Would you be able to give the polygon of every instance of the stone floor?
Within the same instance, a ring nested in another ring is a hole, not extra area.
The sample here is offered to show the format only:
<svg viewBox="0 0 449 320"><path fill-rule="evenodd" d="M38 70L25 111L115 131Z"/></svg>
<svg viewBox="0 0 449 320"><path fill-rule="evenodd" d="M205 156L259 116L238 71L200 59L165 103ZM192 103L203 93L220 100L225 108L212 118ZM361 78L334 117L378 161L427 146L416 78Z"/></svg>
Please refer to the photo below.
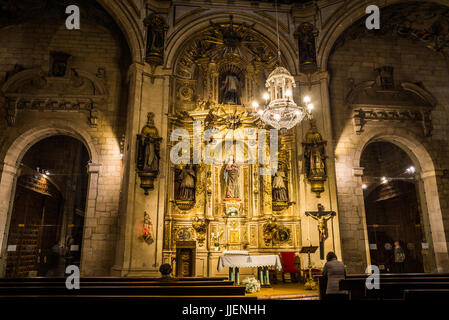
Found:
<svg viewBox="0 0 449 320"><path fill-rule="evenodd" d="M319 295L318 290L304 290L304 283L283 283L281 282L276 284L272 284L272 288L262 288L260 292L252 294L246 294L249 296L257 296L258 299L265 300L319 300Z"/></svg>

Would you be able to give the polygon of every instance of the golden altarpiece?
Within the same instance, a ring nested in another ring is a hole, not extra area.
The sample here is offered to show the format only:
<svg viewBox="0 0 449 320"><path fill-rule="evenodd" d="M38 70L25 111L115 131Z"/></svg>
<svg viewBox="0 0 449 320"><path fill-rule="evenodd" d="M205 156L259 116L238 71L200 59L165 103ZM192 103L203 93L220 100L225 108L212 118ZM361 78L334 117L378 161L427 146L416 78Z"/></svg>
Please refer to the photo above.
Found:
<svg viewBox="0 0 449 320"><path fill-rule="evenodd" d="M210 26L185 45L176 66L172 84L172 105L169 117L169 132L182 129L189 146L201 145L201 149L193 147L182 156L186 161L176 164L171 162L169 172L169 204L165 219L163 260L170 263L173 258L182 259L177 248L196 240L195 261L187 262L196 268L189 274L183 271L193 269L180 266L176 273L182 276L215 276L218 257L226 250L246 250L251 254L274 253L282 251L298 251L301 246L300 214L297 206L298 192L295 141L294 133L290 131L276 137L261 122L250 105L253 100L262 96L267 76L276 67L277 53L260 34L253 31L252 26L233 23L231 18L229 22L217 24L211 21ZM258 161L258 151L261 141L265 142L263 162ZM270 149L274 138L278 139L277 152L270 159ZM183 137L178 137L170 142L169 149L173 149ZM205 161L205 154L216 155L215 161ZM274 166L278 168L277 173L262 174ZM196 156L200 161L193 161Z"/></svg>

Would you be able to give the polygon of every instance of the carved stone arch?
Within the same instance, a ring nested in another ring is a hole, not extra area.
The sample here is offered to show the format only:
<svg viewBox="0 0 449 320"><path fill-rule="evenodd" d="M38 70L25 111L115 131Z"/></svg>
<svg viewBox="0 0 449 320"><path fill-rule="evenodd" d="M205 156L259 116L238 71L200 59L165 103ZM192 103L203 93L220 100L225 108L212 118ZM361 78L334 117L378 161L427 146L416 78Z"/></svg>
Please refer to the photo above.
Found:
<svg viewBox="0 0 449 320"><path fill-rule="evenodd" d="M449 258L447 252L447 245L438 190L437 178L441 171L434 156L422 138L407 129L388 127L370 127L361 136L353 136L350 145L342 141L336 144L335 154L337 158L336 165L336 175L345 178L337 180L337 191L340 202L339 208L340 216L358 218L362 222L358 231L363 238L357 239L365 249L365 253L352 251L343 247L343 255L346 260L351 260L351 255L359 255L358 261L353 263L353 268L357 267L363 269L370 264L369 246L363 194L357 190L362 190L362 184L363 168L360 168L360 160L365 147L373 142L383 141L395 144L409 156L416 168L419 182L419 195L423 210L427 217L430 225L429 241L433 241L436 269L432 272L446 272L449 265ZM357 203L357 209L346 207L340 204L346 202ZM342 159L352 159L346 162Z"/></svg>
<svg viewBox="0 0 449 320"><path fill-rule="evenodd" d="M240 12L217 12L215 13L207 12L200 17L196 16L191 19L178 26L176 30L169 35L166 40L166 53L165 68L174 69L182 53L184 45L193 39L207 28L210 27L210 21L217 23L224 23L229 22L229 16L232 15L234 23L245 23L253 27L254 31L263 38L266 44L271 48L277 52L277 48L276 27L275 22L271 21L267 22L266 17L258 16L251 14L247 14ZM289 69L292 74L299 74L299 67L296 45L287 34L281 31L280 36L280 48L282 56L282 64Z"/></svg>
<svg viewBox="0 0 449 320"><path fill-rule="evenodd" d="M402 84L401 82L401 87L406 91L411 92L426 102L432 107L436 107L437 103L437 101L435 97L426 89L422 86L419 85L415 83L407 82L403 82Z"/></svg>
<svg viewBox="0 0 449 320"><path fill-rule="evenodd" d="M108 95L108 91L103 81L94 75L86 71L78 69L72 69L66 76L56 78L49 75L39 68L35 68L27 70L20 71L7 80L0 90L4 100L0 107L6 108L6 120L10 126L14 125L18 112L22 110L79 111L84 111L88 113L88 118L89 124L95 128L98 120L98 107L106 102Z"/></svg>
<svg viewBox="0 0 449 320"><path fill-rule="evenodd" d="M32 145L45 138L56 135L65 135L70 136L79 140L86 146L90 158L93 163L98 163L101 161L99 152L98 152L92 137L88 132L89 128L86 124L85 128L68 120L54 119L45 119L22 126L17 134L11 134L9 139L3 141L3 146L0 150L0 161L14 166L18 165L24 155Z"/></svg>
<svg viewBox="0 0 449 320"><path fill-rule="evenodd" d="M424 136L430 136L432 133L432 119L431 114L437 104L437 100L433 96L422 84L407 82L402 82L396 87L393 80L393 67L383 67L376 70L380 73L376 80L365 81L358 84L354 84L351 78L351 88L345 98L345 104L352 109L352 115L354 128L356 133L360 134L364 131L367 124L371 125L378 124L384 127L386 122L390 124L406 123L417 126L422 128ZM379 70L388 70L388 72L383 73Z"/></svg>
<svg viewBox="0 0 449 320"><path fill-rule="evenodd" d="M325 24L326 28L321 31L320 36L320 41L317 50L317 55L318 65L322 71L326 71L328 68L328 60L334 49L335 44L341 35L356 22L366 16L367 16L365 10L368 5L364 2L356 0L350 0L341 5L332 15ZM417 3L417 0L401 0L381 1L379 0L369 4L377 5L381 9L397 4L408 3ZM425 2L440 5L443 7L448 7L447 1L443 0L430 0Z"/></svg>
<svg viewBox="0 0 449 320"><path fill-rule="evenodd" d="M175 109L186 110L194 110L197 101L210 101L214 103L225 103L249 106L254 99L259 99L261 95L260 91L265 90L265 82L267 75L278 65L277 49L275 44L264 34L259 31L251 20L241 21L241 15L238 20L232 15L221 14L216 16L208 17L200 23L194 22L195 26L186 31L182 40L176 49L176 56L170 57L171 52L167 48L168 63L172 63L174 76ZM239 89L223 94L225 83ZM232 76L228 78L223 76L223 70L230 69L236 69ZM201 28L195 33L191 32L198 24ZM235 80L235 74L240 75ZM284 65L287 63L284 56ZM178 34L181 31L174 31Z"/></svg>
<svg viewBox="0 0 449 320"><path fill-rule="evenodd" d="M58 119L52 120L48 120L35 121L19 129L13 128L13 130L3 142L0 151L0 252L2 257L7 257L4 255L8 234L7 230L9 218L12 213L15 188L18 176L18 170L23 157L30 148L38 142L46 138L57 135L64 135L72 137L82 142L88 151L90 159L90 164L88 165L89 181L87 196L89 200L89 204L86 211L86 217L93 217L95 213L96 199L98 184L98 178L101 165L101 159L92 137L88 132L88 128L81 126L70 121ZM1 258L0 263L0 276L4 271L5 261Z"/></svg>
<svg viewBox="0 0 449 320"><path fill-rule="evenodd" d="M45 72L40 68L34 68L32 69L24 70L17 73L10 77L3 85L0 90L4 95L15 92L21 85L28 81L34 81L37 79L42 79L44 82L47 76ZM79 77L83 77L91 81L95 88L95 90L99 95L104 97L108 95L108 91L103 81L91 73L83 70L77 69L76 71Z"/></svg>
<svg viewBox="0 0 449 320"><path fill-rule="evenodd" d="M403 150L407 154L417 167L418 171L423 172L435 171L439 169L435 166L434 156L428 152L426 146L421 141L419 137L408 130L388 127L389 128L374 128L366 132L366 134L362 135L357 142L356 151L354 158L354 167L360 167L360 162L361 156L367 145L373 142L382 141L393 143Z"/></svg>
<svg viewBox="0 0 449 320"><path fill-rule="evenodd" d="M419 175L418 192L422 206L423 214L425 214L430 228L427 235L433 243L433 249L435 257L436 268L438 272L444 272L448 270L449 261L449 257L447 253L447 240L444 228L444 223L438 191L438 186L437 177L440 171L436 166L434 159L420 140L408 131L391 129L380 132L373 132L359 142L364 145L360 150L364 150L368 144L378 141L390 142L396 145L408 155L416 167ZM357 161L360 161L362 152L356 156Z"/></svg>

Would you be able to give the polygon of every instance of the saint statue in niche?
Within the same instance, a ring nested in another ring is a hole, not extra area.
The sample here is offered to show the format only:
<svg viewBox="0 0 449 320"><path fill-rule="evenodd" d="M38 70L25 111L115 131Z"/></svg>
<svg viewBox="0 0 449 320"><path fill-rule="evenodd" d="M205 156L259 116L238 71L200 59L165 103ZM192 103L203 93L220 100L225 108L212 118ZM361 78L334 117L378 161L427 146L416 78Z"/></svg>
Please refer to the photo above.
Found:
<svg viewBox="0 0 449 320"><path fill-rule="evenodd" d="M145 19L144 22L147 27L147 34L146 55L145 60L151 64L155 65L159 65L163 63L164 47L165 38L165 34L167 27L163 18L155 14L152 14Z"/></svg>
<svg viewBox="0 0 449 320"><path fill-rule="evenodd" d="M154 125L154 114L150 112L147 117L148 118L146 126L143 129L141 135L138 135L139 141L138 169L142 171L146 171L159 172L160 145L160 141L161 139L158 135L157 130Z"/></svg>
<svg viewBox="0 0 449 320"><path fill-rule="evenodd" d="M310 151L310 172L312 176L322 176L326 174L326 170L324 160L325 162L325 158L323 150L324 148L321 146L313 146Z"/></svg>
<svg viewBox="0 0 449 320"><path fill-rule="evenodd" d="M238 183L239 171L238 165L236 165L234 160L232 156L231 156L227 162L227 163L224 169L224 177L226 184L225 194L225 198L230 199L239 199L239 187Z"/></svg>
<svg viewBox="0 0 449 320"><path fill-rule="evenodd" d="M180 185L178 189L177 196L177 200L188 201L194 201L195 197L195 179L196 177L195 172L191 166L191 165L187 164L181 171L179 174L178 179L180 181Z"/></svg>
<svg viewBox="0 0 449 320"><path fill-rule="evenodd" d="M154 113L149 112L147 116L147 123L142 129L141 133L137 135L137 145L138 149L137 152L137 172L141 180L141 186L145 191L145 195L148 195L148 191L154 189L154 179L159 175L160 146L162 139L159 134L154 122Z"/></svg>
<svg viewBox="0 0 449 320"><path fill-rule="evenodd" d="M158 152L157 147L150 138L145 138L144 142L143 142L145 150L144 170L157 171L158 171L159 167L159 156Z"/></svg>
<svg viewBox="0 0 449 320"><path fill-rule="evenodd" d="M273 177L272 191L273 201L284 202L288 202L288 193L286 185L284 179L285 176L283 171L278 170L275 174L274 179Z"/></svg>
<svg viewBox="0 0 449 320"><path fill-rule="evenodd" d="M324 183L327 178L326 156L325 147L327 143L322 137L317 128L315 119L310 119L310 128L307 132L303 143L304 151L304 163L306 176L311 185L312 192L315 192L317 197L319 198L321 193L324 192Z"/></svg>
<svg viewBox="0 0 449 320"><path fill-rule="evenodd" d="M306 160L306 172L308 178L313 177L326 177L326 166L325 162L326 158L325 151L325 147L326 143L322 139L321 135L318 131L316 125L316 120L312 118L311 122L311 127L306 136L306 140L304 144L304 153Z"/></svg>
<svg viewBox="0 0 449 320"><path fill-rule="evenodd" d="M302 71L306 73L311 73L315 72L317 68L316 55L316 45L315 40L318 35L318 31L312 24L308 23L303 23L299 28L297 35L298 35L299 45L299 58Z"/></svg>
<svg viewBox="0 0 449 320"><path fill-rule="evenodd" d="M240 104L240 92L241 88L239 78L234 74L231 73L226 75L223 81L221 89L223 93L222 98L222 103L227 104Z"/></svg>

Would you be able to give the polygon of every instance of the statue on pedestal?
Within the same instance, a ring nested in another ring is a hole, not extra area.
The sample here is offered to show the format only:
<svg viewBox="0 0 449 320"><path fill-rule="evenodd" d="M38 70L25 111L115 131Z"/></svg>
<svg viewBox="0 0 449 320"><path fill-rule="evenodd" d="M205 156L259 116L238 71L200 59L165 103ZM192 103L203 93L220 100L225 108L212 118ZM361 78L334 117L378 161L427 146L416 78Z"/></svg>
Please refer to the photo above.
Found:
<svg viewBox="0 0 449 320"><path fill-rule="evenodd" d="M240 104L240 95L241 87L239 79L236 75L232 74L227 74L224 79L223 82L222 87L221 89L223 93L222 97L222 103L227 104L236 104L236 105Z"/></svg>
<svg viewBox="0 0 449 320"><path fill-rule="evenodd" d="M306 134L305 141L303 142L305 163L305 170L306 176L311 185L311 190L316 193L319 199L321 193L324 192L324 183L327 178L326 156L325 149L327 142L323 140L323 139L317 128L315 119L311 119L310 124L310 128Z"/></svg>
<svg viewBox="0 0 449 320"><path fill-rule="evenodd" d="M224 179L226 183L225 196L226 199L239 199L239 187L238 183L239 173L239 169L238 165L236 165L234 160L232 156L231 156L228 161L224 169Z"/></svg>
<svg viewBox="0 0 449 320"><path fill-rule="evenodd" d="M177 178L180 182L180 185L176 197L177 200L188 201L195 201L195 181L196 177L195 172L191 166L191 165L187 164L180 172Z"/></svg>
<svg viewBox="0 0 449 320"><path fill-rule="evenodd" d="M277 170L273 179L272 190L273 196L272 200L276 202L288 202L288 193L286 185L284 179L284 172Z"/></svg>
<svg viewBox="0 0 449 320"><path fill-rule="evenodd" d="M148 119L146 124L142 129L141 134L137 134L137 144L138 148L137 161L137 166L138 174L141 179L141 186L144 190L146 195L148 195L148 191L154 189L154 180L159 173L160 145L162 139L159 135L158 131L154 123L154 113L149 112L147 116Z"/></svg>

